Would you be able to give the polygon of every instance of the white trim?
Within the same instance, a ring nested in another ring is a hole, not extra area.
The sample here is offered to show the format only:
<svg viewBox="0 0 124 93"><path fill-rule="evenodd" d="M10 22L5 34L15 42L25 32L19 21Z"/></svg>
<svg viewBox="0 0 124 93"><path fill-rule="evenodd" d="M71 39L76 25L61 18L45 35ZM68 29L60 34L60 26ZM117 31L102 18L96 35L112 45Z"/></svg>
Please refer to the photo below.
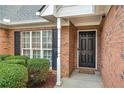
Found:
<svg viewBox="0 0 124 93"><path fill-rule="evenodd" d="M41 37L40 35L40 40L41 40L40 44L41 50L40 48L41 52L41 58L43 58L43 53L42 42L42 29L40 32Z"/></svg>
<svg viewBox="0 0 124 93"><path fill-rule="evenodd" d="M95 25L99 25L100 23L100 21L95 22L94 20L94 22L90 22L78 23L74 23L75 26L84 26Z"/></svg>
<svg viewBox="0 0 124 93"><path fill-rule="evenodd" d="M44 14L42 13L46 11L46 10L49 6L50 5L46 5L42 11L41 10L40 15Z"/></svg>
<svg viewBox="0 0 124 93"><path fill-rule="evenodd" d="M96 10L94 5L92 5L92 12L95 13L95 9Z"/></svg>
<svg viewBox="0 0 124 93"><path fill-rule="evenodd" d="M97 44L98 46L97 37L97 29L91 29L87 30L77 30L77 48L79 48L79 32L88 31L95 31L96 33L96 43L95 41L96 45L95 48L96 46L96 52L95 50L96 54L95 52L96 56L95 57L96 61L95 59L96 63L95 61L96 65L95 63L95 68L90 68L92 69L96 69L97 71ZM83 67L79 67L79 52L77 50L77 68L85 68ZM86 66L86 68L87 68L87 67Z"/></svg>
<svg viewBox="0 0 124 93"><path fill-rule="evenodd" d="M21 33L20 40L20 47L21 55L23 55L22 43L22 32L19 33Z"/></svg>

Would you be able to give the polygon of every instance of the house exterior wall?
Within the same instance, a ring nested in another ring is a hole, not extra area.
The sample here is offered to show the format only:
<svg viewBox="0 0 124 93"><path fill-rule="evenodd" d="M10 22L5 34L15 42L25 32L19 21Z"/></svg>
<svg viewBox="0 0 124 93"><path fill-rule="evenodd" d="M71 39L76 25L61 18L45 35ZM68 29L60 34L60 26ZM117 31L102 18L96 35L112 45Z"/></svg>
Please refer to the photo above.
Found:
<svg viewBox="0 0 124 93"><path fill-rule="evenodd" d="M124 6L112 6L106 18L101 35L101 60L102 66L101 71L103 83L104 83L104 87L124 87Z"/></svg>
<svg viewBox="0 0 124 93"><path fill-rule="evenodd" d="M62 71L61 69L62 73L62 77L69 77L73 71L73 70L77 68L77 41L78 43L77 38L77 31L80 30L96 29L99 30L99 26L79 26L75 27L70 21L69 26L62 26L61 37L61 61ZM4 34L7 36L4 37L7 37L6 40L7 43L6 44L7 50L3 52L8 54L14 55L14 32L17 31L34 31L43 30L54 29L57 27L50 27L48 28L29 28L17 29L9 30L6 32L6 35L5 33L5 31ZM100 45L101 45L99 41L100 41L100 31L96 31L98 32L97 36L98 34L98 48L97 46L98 54L97 61L98 65L98 69L99 69L100 59ZM1 50L3 51L4 46L2 46ZM4 53L2 52L1 52L2 55ZM3 32L1 30L1 33L3 33ZM4 36L3 34L2 36Z"/></svg>
<svg viewBox="0 0 124 93"><path fill-rule="evenodd" d="M74 26L70 21L69 26L62 26L61 37L61 59L62 73L62 77L69 77L73 71L76 67L76 61L77 63L76 59L77 55L76 57L77 50L76 52L77 47L76 45L77 41L76 37L77 39L77 31L75 26Z"/></svg>
<svg viewBox="0 0 124 93"><path fill-rule="evenodd" d="M9 43L8 48L9 46L8 50L8 54L13 55L14 55L14 32L15 31L11 30L9 32L8 30Z"/></svg>
<svg viewBox="0 0 124 93"><path fill-rule="evenodd" d="M7 54L8 53L8 49L9 47L8 48L9 43L8 40L9 42L8 38L8 34L6 29L2 29L1 27L0 32L0 54Z"/></svg>
<svg viewBox="0 0 124 93"><path fill-rule="evenodd" d="M70 22L69 33L70 33L69 36L69 75L71 75L71 74L77 66L77 60L76 62L77 58L77 30L75 26Z"/></svg>
<svg viewBox="0 0 124 93"><path fill-rule="evenodd" d="M62 26L61 33L61 48L60 46L61 52L60 57L61 63L61 67L62 77L68 77L69 75L69 26Z"/></svg>
<svg viewBox="0 0 124 93"><path fill-rule="evenodd" d="M77 31L75 26L74 26L70 21L69 26L62 26L61 37L61 59L62 73L62 77L69 77L73 71L76 67L76 47L77 47L76 45Z"/></svg>

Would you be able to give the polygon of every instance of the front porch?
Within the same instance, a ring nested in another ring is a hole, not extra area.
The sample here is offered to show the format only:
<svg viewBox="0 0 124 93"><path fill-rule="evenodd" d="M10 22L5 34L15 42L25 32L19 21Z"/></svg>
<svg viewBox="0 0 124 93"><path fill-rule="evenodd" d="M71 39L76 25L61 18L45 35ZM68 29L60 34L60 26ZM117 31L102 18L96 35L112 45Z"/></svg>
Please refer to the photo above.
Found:
<svg viewBox="0 0 124 93"><path fill-rule="evenodd" d="M89 74L79 73L79 70L75 70L69 78L63 78L63 81L61 86L54 86L57 88L101 88L102 86L102 82L101 77L99 73L100 72L95 72L95 74Z"/></svg>
<svg viewBox="0 0 124 93"><path fill-rule="evenodd" d="M76 26L74 25L70 22L69 26L62 26L61 37L61 52L60 56L61 62L61 73L62 77L67 77L71 76L71 75L75 69L79 69L80 71L81 72L94 73L94 71L100 71L100 51L101 53L100 46L100 42L101 32L99 28L99 25L89 26ZM82 37L79 37L79 33L81 34ZM85 34L87 35L85 36L83 36L82 33ZM94 33L94 35L91 34ZM80 39L82 40L79 40ZM85 47L86 46L88 47Z"/></svg>

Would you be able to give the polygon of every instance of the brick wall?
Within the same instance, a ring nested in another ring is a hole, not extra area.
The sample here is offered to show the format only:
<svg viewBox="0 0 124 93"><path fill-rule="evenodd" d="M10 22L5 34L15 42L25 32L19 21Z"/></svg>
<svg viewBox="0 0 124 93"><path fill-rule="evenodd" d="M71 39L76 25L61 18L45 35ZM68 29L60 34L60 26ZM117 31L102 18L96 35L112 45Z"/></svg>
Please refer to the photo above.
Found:
<svg viewBox="0 0 124 93"><path fill-rule="evenodd" d="M101 57L102 67L101 71L102 75L103 83L105 87L124 87L124 6L112 6L107 16L104 24L103 29L101 36Z"/></svg>
<svg viewBox="0 0 124 93"><path fill-rule="evenodd" d="M9 46L8 50L8 54L13 55L14 55L14 31L13 30L9 30L8 32L9 42L8 48Z"/></svg>
<svg viewBox="0 0 124 93"><path fill-rule="evenodd" d="M62 26L61 37L61 61L62 71L62 75L63 77L67 77L70 76L73 71L76 67L76 61L77 63L76 58L76 51L77 45L76 47L77 34L76 36L77 32L76 28L70 21L69 26Z"/></svg>
<svg viewBox="0 0 124 93"><path fill-rule="evenodd" d="M61 37L61 52L60 57L61 55L60 61L61 59L61 65L62 77L68 77L69 75L69 26L62 26Z"/></svg>
<svg viewBox="0 0 124 93"><path fill-rule="evenodd" d="M7 54L8 52L8 44L9 46L8 39L8 31L5 29L0 29L0 54Z"/></svg>
<svg viewBox="0 0 124 93"><path fill-rule="evenodd" d="M77 55L77 30L75 26L70 22L69 33L69 72L70 76L71 74L77 66L77 57L76 59Z"/></svg>

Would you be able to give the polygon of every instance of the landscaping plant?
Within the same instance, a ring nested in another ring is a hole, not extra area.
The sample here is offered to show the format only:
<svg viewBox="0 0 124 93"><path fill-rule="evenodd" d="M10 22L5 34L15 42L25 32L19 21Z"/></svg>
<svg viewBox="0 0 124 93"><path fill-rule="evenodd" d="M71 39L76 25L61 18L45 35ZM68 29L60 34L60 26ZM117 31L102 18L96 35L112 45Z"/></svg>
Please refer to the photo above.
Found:
<svg viewBox="0 0 124 93"><path fill-rule="evenodd" d="M31 58L27 57L28 56L9 56L5 59L7 60L16 59L24 59L26 61Z"/></svg>
<svg viewBox="0 0 124 93"><path fill-rule="evenodd" d="M29 77L29 82L30 84L28 85L32 85L31 86L35 84L38 84L42 82L45 82L47 79L49 71L49 60L45 59L41 59L39 58L37 59L29 59L28 62L28 67L27 65L28 69Z"/></svg>
<svg viewBox="0 0 124 93"><path fill-rule="evenodd" d="M22 88L27 86L28 79L28 75L27 68L22 65L14 64L9 64L1 62L0 65L0 88Z"/></svg>
<svg viewBox="0 0 124 93"><path fill-rule="evenodd" d="M4 60L11 55L6 54L3 54L1 55L0 56L0 60Z"/></svg>
<svg viewBox="0 0 124 93"><path fill-rule="evenodd" d="M18 64L26 66L26 61L23 59L10 59L12 60L8 60L2 61L7 63L10 64Z"/></svg>
<svg viewBox="0 0 124 93"><path fill-rule="evenodd" d="M8 56L6 59L6 60L18 60L18 61L16 61L16 63L20 63L22 61L22 65L24 62L22 60L25 60L25 66L27 66L27 61L28 61L28 59L31 59L28 56ZM15 63L14 61L13 63ZM19 60L21 60L19 61Z"/></svg>

